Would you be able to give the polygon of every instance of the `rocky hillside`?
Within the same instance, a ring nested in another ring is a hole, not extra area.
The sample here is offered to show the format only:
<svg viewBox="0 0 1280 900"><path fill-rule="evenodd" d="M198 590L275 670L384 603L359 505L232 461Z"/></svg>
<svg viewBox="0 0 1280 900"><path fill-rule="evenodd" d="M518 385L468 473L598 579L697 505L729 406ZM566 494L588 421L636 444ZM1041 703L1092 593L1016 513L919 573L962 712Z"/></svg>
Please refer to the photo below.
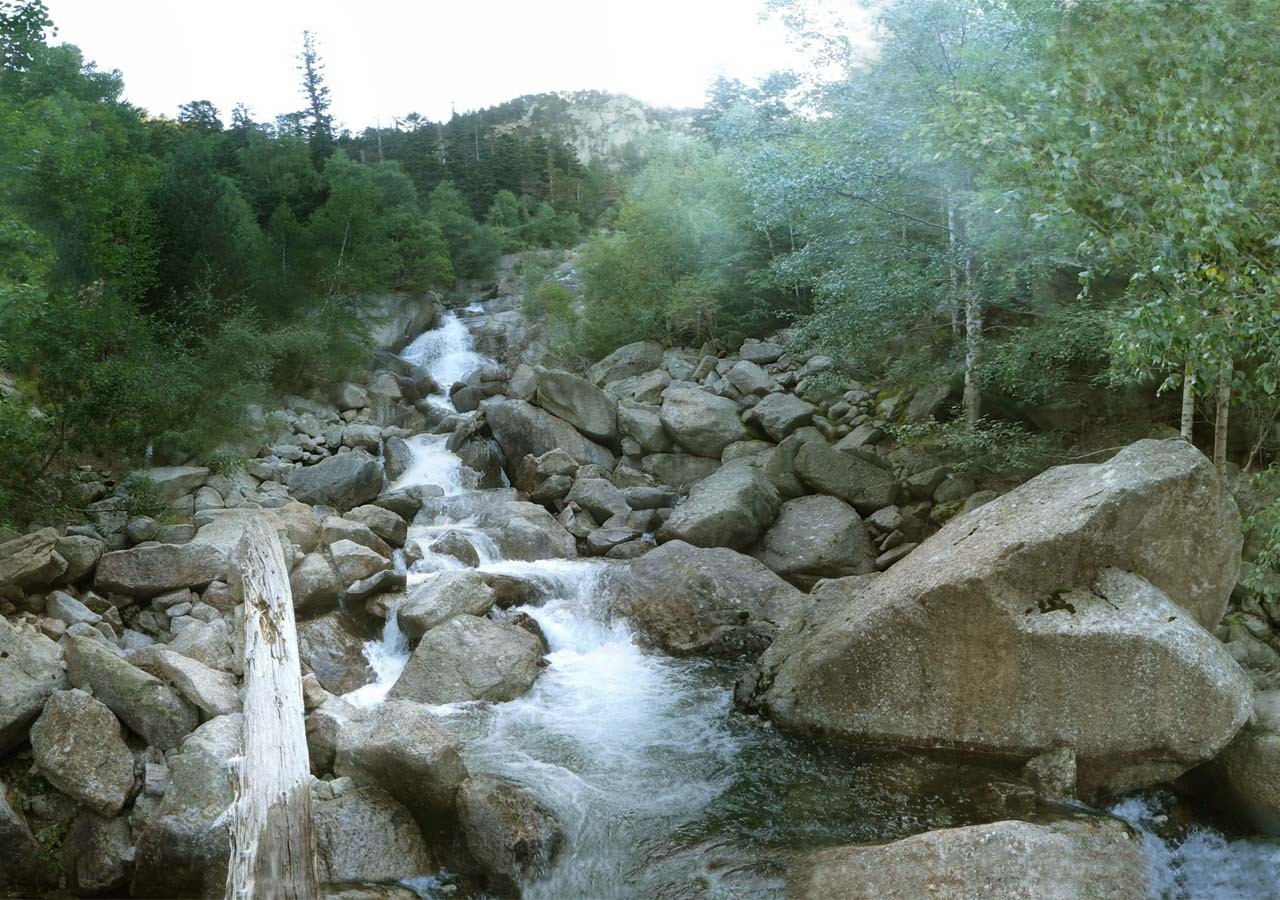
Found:
<svg viewBox="0 0 1280 900"><path fill-rule="evenodd" d="M240 470L169 465L144 472L159 512L134 515L139 481L86 476L93 524L41 528L0 543L0 835L0 887L18 896L53 891L157 897L222 895L229 846L223 816L232 797L224 763L239 753L242 613L231 556L247 521L262 517L283 536L300 638L322 882L380 884L376 897L408 896L393 884L407 873L462 872L464 887L510 895L564 846L566 829L517 783L469 773L456 738L429 704L511 701L541 678L547 644L535 621L503 612L540 597L536 583L480 569L476 547L457 531L435 529L429 543L407 538L415 518L474 522L505 560L603 557L611 605L656 653L733 660L740 668L738 707L790 732L825 735L850 745L975 753L1005 763L1044 802L1092 802L1196 772L1261 828L1274 828L1280 809L1273 771L1280 762L1276 622L1240 612L1222 625L1239 567L1242 540L1237 505L1207 459L1183 441L1142 440L1102 463L1057 468L999 497L939 461L897 449L885 437L891 420L926 421L948 400L945 388L889 399L834 377L830 358L793 349L787 334L745 342L731 355L632 343L581 373L543 367L537 334L506 294L464 318L490 362L448 386L389 349L377 352L364 382L335 385L265 415L280 434ZM1008 895L1042 896L1047 885L1084 897L1104 872L1117 897L1143 896L1148 876L1132 834L1118 821L1087 817L946 829L875 847L833 847L792 861L794 896L918 896L944 879L963 897L999 884ZM384 703L369 708L342 697L375 681L363 644L391 615L415 649ZM387 489L414 461L415 435L441 434L476 493L448 494L438 485ZM451 555L458 570L410 588L405 570L426 553ZM390 345L438 322L438 308L424 307L399 318Z"/></svg>

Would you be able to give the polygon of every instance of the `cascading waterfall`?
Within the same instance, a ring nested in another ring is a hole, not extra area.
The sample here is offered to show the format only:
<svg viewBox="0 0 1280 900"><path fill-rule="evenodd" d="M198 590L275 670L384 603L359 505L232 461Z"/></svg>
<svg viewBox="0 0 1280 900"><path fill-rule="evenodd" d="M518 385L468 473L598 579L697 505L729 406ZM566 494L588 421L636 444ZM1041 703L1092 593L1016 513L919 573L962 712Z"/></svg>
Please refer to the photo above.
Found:
<svg viewBox="0 0 1280 900"><path fill-rule="evenodd" d="M609 617L601 583L611 563L595 560L503 561L492 538L466 516L470 498L499 492L474 492L466 482L461 460L447 449L444 435L419 435L408 440L413 461L394 486L437 485L445 500L428 506L411 525L408 539L421 553L406 573L411 587L464 564L430 548L446 532L459 533L476 550L480 570L517 576L537 587L537 600L504 614L526 613L537 621L549 643L548 667L527 694L505 704L466 703L432 708L461 741L469 769L518 781L556 813L568 842L553 866L523 884L524 897L777 896L786 891L780 859L790 850L904 836L961 820L961 812L894 780L903 760L868 762L806 746L732 713L732 670L715 663L667 658L641 651L625 624ZM1163 900L1266 898L1280 866L1280 847L1270 841L1230 840L1207 828L1196 828L1175 841L1158 835L1159 800L1145 796L1126 800L1111 810L1143 835L1156 897ZM424 367L446 388L491 360L476 352L464 321L449 312L438 329L416 339L403 357ZM382 701L409 660L409 645L391 608L380 639L365 646L376 680L346 697L369 707ZM413 887L432 897L441 882L419 878ZM452 410L446 396L431 401Z"/></svg>

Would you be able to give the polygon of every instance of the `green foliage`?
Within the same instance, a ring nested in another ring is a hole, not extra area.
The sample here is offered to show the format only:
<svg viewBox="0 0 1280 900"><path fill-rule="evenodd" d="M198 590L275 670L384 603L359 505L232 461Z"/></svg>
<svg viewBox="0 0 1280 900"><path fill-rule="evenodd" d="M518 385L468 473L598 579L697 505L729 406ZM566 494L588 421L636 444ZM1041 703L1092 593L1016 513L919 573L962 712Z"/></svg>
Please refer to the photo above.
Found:
<svg viewBox="0 0 1280 900"><path fill-rule="evenodd" d="M202 458L202 464L211 470L211 474L227 476L242 471L247 464L248 460L245 455L236 451L223 448L219 448L206 454Z"/></svg>
<svg viewBox="0 0 1280 900"><path fill-rule="evenodd" d="M1109 363L1108 349L1114 320L1107 309L1095 303L1053 307L1045 316L1013 331L1005 341L989 343L980 365L980 380L1009 399L1030 404L1040 404L1061 397L1067 385L1099 387L1099 382Z"/></svg>
<svg viewBox="0 0 1280 900"><path fill-rule="evenodd" d="M160 518L166 510L166 505L160 497L154 481L143 472L132 472L119 486L117 494L121 499L119 509L129 517L143 517Z"/></svg>
<svg viewBox="0 0 1280 900"><path fill-rule="evenodd" d="M972 423L958 417L944 423L936 422L897 425L890 428L891 435L902 445L929 453L942 455L953 461L953 468L958 472L978 477L1004 477L1025 478L1042 470L1057 461L1057 442L1052 435L1033 433L1017 423L984 418Z"/></svg>
<svg viewBox="0 0 1280 900"><path fill-rule="evenodd" d="M594 237L584 252L581 266L586 310L583 332L585 354L598 358L623 343L644 339L697 342L737 337L771 320L759 284L749 276L766 261L759 237L750 229L747 202L728 168L726 159L716 154L703 140L676 139L652 147L647 164L631 183L612 232Z"/></svg>

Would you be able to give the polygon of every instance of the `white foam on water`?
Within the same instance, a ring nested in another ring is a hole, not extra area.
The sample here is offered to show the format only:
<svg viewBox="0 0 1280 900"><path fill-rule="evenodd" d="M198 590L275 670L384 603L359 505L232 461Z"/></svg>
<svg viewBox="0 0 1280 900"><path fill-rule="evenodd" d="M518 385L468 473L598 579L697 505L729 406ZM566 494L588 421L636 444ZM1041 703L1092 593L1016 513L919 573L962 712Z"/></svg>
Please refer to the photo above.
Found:
<svg viewBox="0 0 1280 900"><path fill-rule="evenodd" d="M463 464L460 458L446 449L448 435L419 434L405 440L411 453L411 460L404 473L391 485L392 490L423 485L434 485L443 489L446 495L463 493L468 490L463 477Z"/></svg>
<svg viewBox="0 0 1280 900"><path fill-rule="evenodd" d="M1277 900L1280 896L1280 842L1259 838L1231 839L1208 827L1194 825L1181 837L1167 839L1156 832L1165 819L1165 803L1158 797L1141 795L1125 799L1110 809L1113 814L1133 825L1142 835L1154 900Z"/></svg>
<svg viewBox="0 0 1280 900"><path fill-rule="evenodd" d="M401 674L410 657L408 639L399 626L396 607L388 608L380 640L364 642L363 652L375 677L372 682L344 695L345 699L357 706L368 707L382 702Z"/></svg>
<svg viewBox="0 0 1280 900"><path fill-rule="evenodd" d="M430 398L434 404L449 409L455 409L446 394L454 383L464 381L468 375L492 360L474 350L474 339L465 324L453 311L444 314L439 328L422 334L401 352L401 357L412 364L425 368L446 393Z"/></svg>

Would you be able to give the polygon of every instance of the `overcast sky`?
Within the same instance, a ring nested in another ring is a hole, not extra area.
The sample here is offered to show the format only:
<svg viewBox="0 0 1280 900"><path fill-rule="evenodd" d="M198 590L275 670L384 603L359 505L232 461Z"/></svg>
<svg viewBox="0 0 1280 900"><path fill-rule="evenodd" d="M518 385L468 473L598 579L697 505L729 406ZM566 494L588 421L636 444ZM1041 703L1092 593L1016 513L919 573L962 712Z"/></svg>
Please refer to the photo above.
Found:
<svg viewBox="0 0 1280 900"><path fill-rule="evenodd" d="M77 44L100 67L124 72L127 99L157 114L175 116L179 104L194 99L210 99L227 119L236 102L245 102L259 121L301 108L296 61L304 28L317 33L336 117L347 128L358 129L414 110L435 119L448 118L453 103L460 112L493 105L526 93L594 88L629 94L650 104L681 107L699 105L709 82L721 72L750 81L774 69L791 67L797 60L777 23L760 24L761 0L368 0L338 3L331 0L47 0L61 41Z"/></svg>

